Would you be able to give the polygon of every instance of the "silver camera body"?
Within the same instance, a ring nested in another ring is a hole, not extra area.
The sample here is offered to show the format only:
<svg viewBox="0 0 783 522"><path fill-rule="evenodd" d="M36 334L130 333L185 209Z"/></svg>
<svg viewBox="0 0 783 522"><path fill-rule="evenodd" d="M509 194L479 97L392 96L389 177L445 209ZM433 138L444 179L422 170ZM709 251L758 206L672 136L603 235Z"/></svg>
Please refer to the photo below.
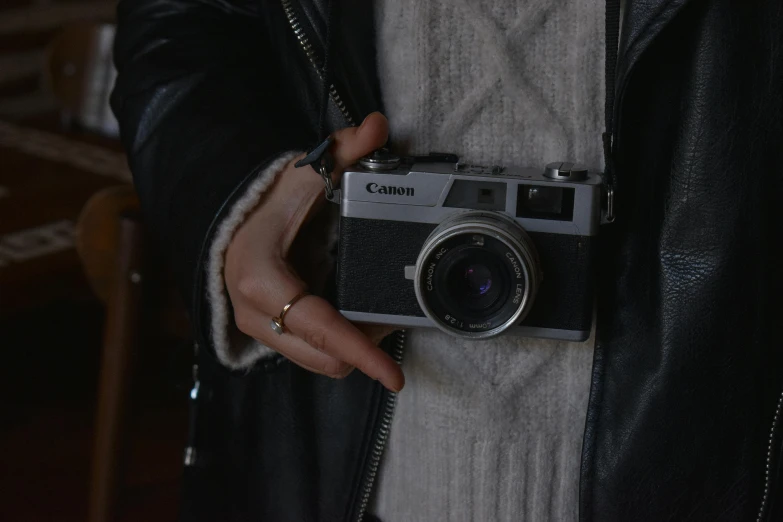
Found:
<svg viewBox="0 0 783 522"><path fill-rule="evenodd" d="M406 161L386 151L379 151L345 171L334 200L340 203L340 228L334 305L351 321L410 327L436 327L455 336L476 339L488 338L506 332L526 336L579 341L589 337L593 317L596 240L602 220L602 176L573 163L553 162L544 168L525 168L465 165L435 156Z"/></svg>

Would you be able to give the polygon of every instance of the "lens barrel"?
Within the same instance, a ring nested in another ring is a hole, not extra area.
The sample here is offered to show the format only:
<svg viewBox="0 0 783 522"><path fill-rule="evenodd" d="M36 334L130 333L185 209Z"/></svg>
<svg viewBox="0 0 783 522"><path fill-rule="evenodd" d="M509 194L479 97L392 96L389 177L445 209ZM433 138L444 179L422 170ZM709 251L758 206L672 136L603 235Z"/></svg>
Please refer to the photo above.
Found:
<svg viewBox="0 0 783 522"><path fill-rule="evenodd" d="M499 334L511 326L522 321L532 307L541 278L541 269L535 247L524 229L512 219L500 213L469 211L454 216L440 224L425 241L416 264L414 286L418 302L424 313L439 329L456 336L475 339L488 338Z"/></svg>

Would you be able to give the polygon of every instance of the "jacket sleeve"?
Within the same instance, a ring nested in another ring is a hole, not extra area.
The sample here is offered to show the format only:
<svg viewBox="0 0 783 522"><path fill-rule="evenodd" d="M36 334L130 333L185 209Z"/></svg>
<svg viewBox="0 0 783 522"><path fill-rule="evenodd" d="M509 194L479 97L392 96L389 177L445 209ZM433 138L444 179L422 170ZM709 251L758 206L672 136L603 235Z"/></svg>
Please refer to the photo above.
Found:
<svg viewBox="0 0 783 522"><path fill-rule="evenodd" d="M290 152L279 157L265 168L242 192L242 196L232 203L227 215L220 222L211 238L206 265L206 295L208 299L209 323L209 340L219 362L230 369L245 370L250 368L260 359L273 355L275 352L239 330L233 318L233 311L228 293L225 288L224 277L225 256L231 240L250 212L257 207L262 196L271 186L276 178L289 162L295 158L297 152Z"/></svg>
<svg viewBox="0 0 783 522"><path fill-rule="evenodd" d="M173 268L179 286L196 321L203 291L204 264L214 230L247 186L275 160L289 151L302 150L313 140L303 109L293 100L294 80L285 81L283 46L283 31L270 35L271 18L283 14L271 11L277 4L242 0L122 0L118 7L118 27L115 42L115 63L119 75L110 102L120 124L121 138L126 149L148 232L156 238Z"/></svg>

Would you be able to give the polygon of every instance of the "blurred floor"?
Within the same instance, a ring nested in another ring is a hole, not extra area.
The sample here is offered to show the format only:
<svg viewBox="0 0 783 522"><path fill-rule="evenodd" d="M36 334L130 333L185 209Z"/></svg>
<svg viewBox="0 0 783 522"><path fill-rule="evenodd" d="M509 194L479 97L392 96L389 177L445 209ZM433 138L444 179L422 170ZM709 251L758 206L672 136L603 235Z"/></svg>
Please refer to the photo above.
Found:
<svg viewBox="0 0 783 522"><path fill-rule="evenodd" d="M102 306L90 299L54 302L3 318L1 322L3 363L0 367L0 392L4 398L0 410L0 520L12 522L53 521L82 521L86 518L95 398L103 313ZM183 448L187 421L186 399L189 382L190 349L185 343L147 337L137 358L130 419L125 431L127 438L126 465L118 521L169 521L176 520Z"/></svg>

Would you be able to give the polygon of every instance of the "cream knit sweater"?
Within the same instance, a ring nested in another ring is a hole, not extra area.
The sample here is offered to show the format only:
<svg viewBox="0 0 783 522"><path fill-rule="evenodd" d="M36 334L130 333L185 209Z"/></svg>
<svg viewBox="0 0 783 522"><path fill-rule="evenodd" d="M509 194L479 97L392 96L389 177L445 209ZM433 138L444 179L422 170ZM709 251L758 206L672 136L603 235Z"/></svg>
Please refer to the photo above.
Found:
<svg viewBox="0 0 783 522"><path fill-rule="evenodd" d="M435 331L413 331L403 366L408 384L399 397L376 492L374 512L383 522L413 522L576 521L581 450L592 361L592 343L561 343L504 336L484 342L464 342ZM601 144L603 97L603 3L586 0L555 2L549 0L381 0L376 8L381 88L395 149L419 153L434 151L456 152L467 161L537 166L561 159L578 160L595 169L602 169Z"/></svg>

